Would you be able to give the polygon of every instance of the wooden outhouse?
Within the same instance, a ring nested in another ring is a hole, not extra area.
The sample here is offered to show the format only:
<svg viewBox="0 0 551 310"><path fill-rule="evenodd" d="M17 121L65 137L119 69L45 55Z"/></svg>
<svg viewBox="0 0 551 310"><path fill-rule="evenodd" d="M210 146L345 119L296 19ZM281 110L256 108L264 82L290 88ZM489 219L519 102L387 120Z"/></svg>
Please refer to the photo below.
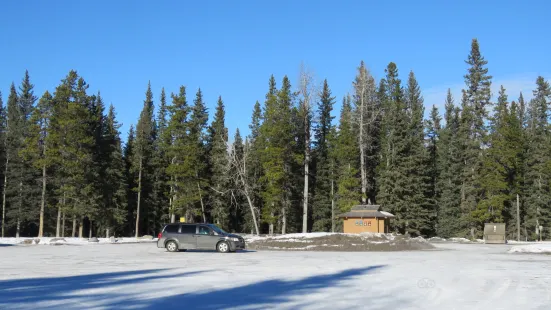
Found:
<svg viewBox="0 0 551 310"><path fill-rule="evenodd" d="M381 210L381 205L357 205L352 208L350 212L344 213L337 216L343 219L343 233L360 233L364 232L385 233L389 232L390 219L394 218L393 214Z"/></svg>
<svg viewBox="0 0 551 310"><path fill-rule="evenodd" d="M485 223L484 232L484 242L488 244L505 244L506 242L506 228L505 223Z"/></svg>

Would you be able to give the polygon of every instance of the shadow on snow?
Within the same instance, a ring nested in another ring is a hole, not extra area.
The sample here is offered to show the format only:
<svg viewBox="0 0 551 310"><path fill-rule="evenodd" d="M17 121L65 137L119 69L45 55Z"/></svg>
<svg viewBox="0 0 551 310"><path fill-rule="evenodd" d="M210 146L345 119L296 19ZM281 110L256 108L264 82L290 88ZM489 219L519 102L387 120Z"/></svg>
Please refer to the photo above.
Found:
<svg viewBox="0 0 551 310"><path fill-rule="evenodd" d="M78 309L90 307L117 309L131 308L136 309L220 309L236 307L252 307L257 309L273 307L328 287L337 286L339 282L358 276L361 276L386 266L379 265L362 268L348 269L337 273L311 276L297 280L288 281L279 279L267 280L241 286L175 295L171 295L169 290L165 291L162 284L152 285L151 290L145 293L153 293L152 297L142 296L133 291L133 285L147 284L147 282L157 280L165 280L169 285L183 277L198 275L209 271L203 271L168 274L157 274L170 269L157 269L93 274L64 277L5 280L0 281L0 308L63 309L73 308ZM153 296L157 292L166 295L165 297ZM99 289L97 293L89 290ZM184 279L182 286L186 283ZM110 291L100 291L106 289Z"/></svg>

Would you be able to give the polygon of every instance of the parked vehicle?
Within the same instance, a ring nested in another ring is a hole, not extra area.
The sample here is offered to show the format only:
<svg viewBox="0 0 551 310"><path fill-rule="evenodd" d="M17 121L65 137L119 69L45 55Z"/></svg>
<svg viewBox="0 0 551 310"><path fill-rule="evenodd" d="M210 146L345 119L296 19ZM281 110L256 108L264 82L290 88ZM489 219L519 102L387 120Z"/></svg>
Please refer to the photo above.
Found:
<svg viewBox="0 0 551 310"><path fill-rule="evenodd" d="M245 249L245 242L243 238L237 235L228 233L214 224L198 223L174 223L165 225L162 231L158 236L157 248L165 248L170 252L176 252L182 250L189 250L193 249L206 250L215 250L222 253L233 252L240 250Z"/></svg>

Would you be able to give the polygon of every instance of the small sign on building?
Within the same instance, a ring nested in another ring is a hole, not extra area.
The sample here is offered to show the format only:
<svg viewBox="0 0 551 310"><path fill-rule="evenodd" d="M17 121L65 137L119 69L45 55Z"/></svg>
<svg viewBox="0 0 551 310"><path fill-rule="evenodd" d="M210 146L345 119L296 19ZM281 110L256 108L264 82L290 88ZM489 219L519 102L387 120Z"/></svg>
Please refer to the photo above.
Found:
<svg viewBox="0 0 551 310"><path fill-rule="evenodd" d="M185 217L180 217L180 223L185 223Z"/></svg>

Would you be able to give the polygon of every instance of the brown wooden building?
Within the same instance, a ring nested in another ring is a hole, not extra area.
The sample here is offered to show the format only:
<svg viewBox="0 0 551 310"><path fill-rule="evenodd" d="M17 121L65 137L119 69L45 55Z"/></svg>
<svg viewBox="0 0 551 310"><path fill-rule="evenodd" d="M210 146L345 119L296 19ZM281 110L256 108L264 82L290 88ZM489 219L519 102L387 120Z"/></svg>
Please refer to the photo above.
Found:
<svg viewBox="0 0 551 310"><path fill-rule="evenodd" d="M390 219L394 218L393 214L381 210L380 205L357 205L352 208L350 212L344 213L337 216L343 219L343 233L360 233L364 232L385 233L389 232Z"/></svg>

